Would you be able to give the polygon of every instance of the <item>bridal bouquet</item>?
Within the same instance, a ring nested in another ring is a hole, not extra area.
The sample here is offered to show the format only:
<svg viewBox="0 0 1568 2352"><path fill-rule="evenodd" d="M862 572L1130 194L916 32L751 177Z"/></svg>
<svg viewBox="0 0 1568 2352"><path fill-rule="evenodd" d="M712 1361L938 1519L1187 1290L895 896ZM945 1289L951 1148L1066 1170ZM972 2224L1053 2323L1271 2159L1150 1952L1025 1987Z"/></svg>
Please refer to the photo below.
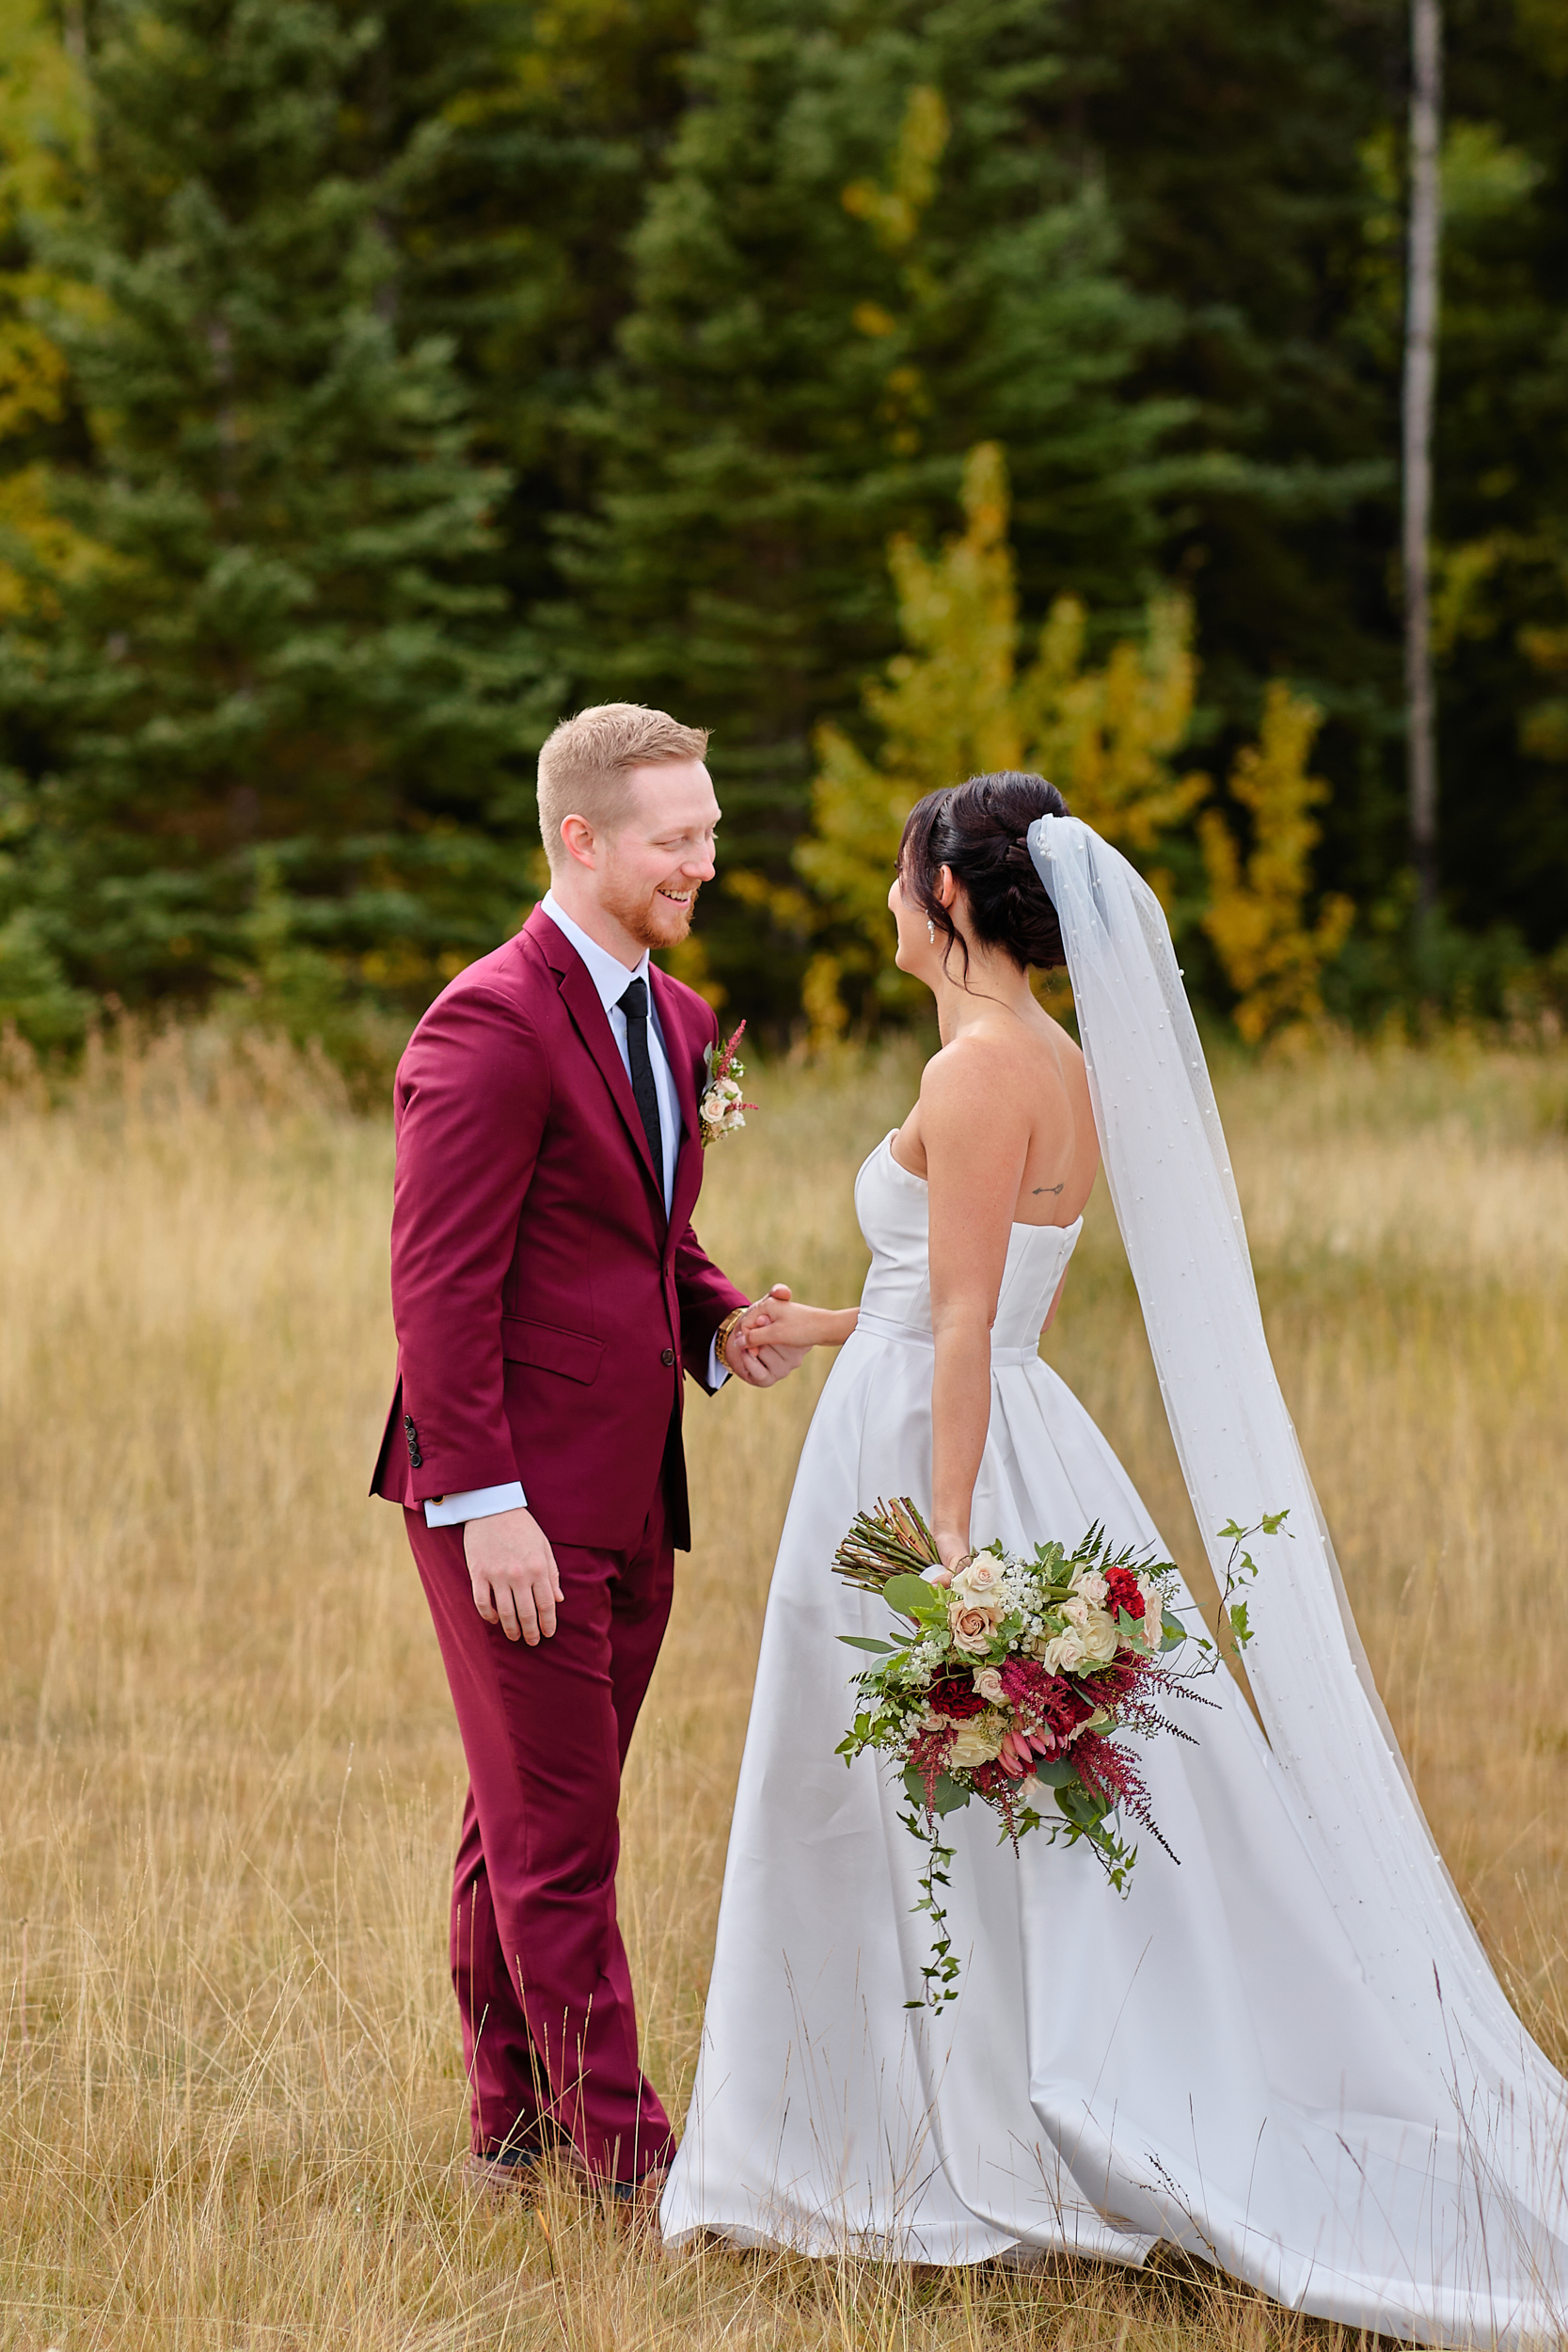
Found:
<svg viewBox="0 0 1568 2352"><path fill-rule="evenodd" d="M856 1587L881 1595L900 1622L892 1640L841 1634L840 1641L877 1659L854 1678L859 1709L837 1752L849 1760L869 1748L895 1759L912 1806L904 1823L929 1847L919 1908L931 1914L936 1941L926 1997L939 2005L955 1996L958 1964L947 1940L941 1894L953 1851L940 1844L939 1820L977 1797L995 1810L1012 1844L1033 1829L1088 1846L1120 1892L1137 1856L1117 1827L1124 1814L1163 1843L1135 1756L1113 1735L1179 1730L1156 1702L1173 1694L1196 1698L1190 1681L1217 1663L1212 1645L1199 1636L1196 1648L1210 1661L1180 1674L1164 1661L1191 1638L1169 1604L1175 1564L1149 1561L1132 1547L1116 1550L1097 1525L1069 1553L1060 1542L1041 1543L1028 1558L1012 1558L997 1543L973 1553L944 1586L925 1572L941 1565L934 1538L909 1499L858 1516L835 1556L834 1570ZM1228 1606L1235 1585L1257 1572L1239 1546L1253 1531L1227 1528L1234 1546L1224 1598L1239 1646L1249 1638L1244 1603Z"/></svg>

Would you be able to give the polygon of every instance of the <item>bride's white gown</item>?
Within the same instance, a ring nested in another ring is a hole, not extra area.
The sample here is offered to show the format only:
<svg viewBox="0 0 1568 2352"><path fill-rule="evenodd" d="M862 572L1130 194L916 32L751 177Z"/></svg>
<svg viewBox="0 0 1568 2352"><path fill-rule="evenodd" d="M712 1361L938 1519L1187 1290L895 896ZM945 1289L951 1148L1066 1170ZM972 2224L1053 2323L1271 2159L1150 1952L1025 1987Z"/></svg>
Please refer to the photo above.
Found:
<svg viewBox="0 0 1568 2352"><path fill-rule="evenodd" d="M962 1963L960 1999L939 2016L916 2009L928 1922L912 1912L922 1851L899 1821L905 1796L869 1756L849 1768L832 1752L847 1723L854 1657L834 1636L887 1630L886 1607L832 1576L830 1561L855 1511L892 1494L929 1495L931 1345L925 1183L898 1166L884 1140L859 1172L856 1209L873 1256L858 1327L833 1365L806 1441L777 1559L735 1814L698 2077L684 2141L663 2204L665 2232L949 2264L1061 2249L1136 2265L1157 2240L1177 2243L1296 2308L1428 2342L1465 2342L1556 2333L1568 2265L1553 2074L1522 2034L1513 2061L1535 2087L1531 2109L1447 2044L1441 1987L1425 1980L1402 2001L1375 1955L1376 1921L1323 1880L1302 1800L1225 1671L1198 1686L1216 1705L1180 1710L1196 1746L1165 1736L1143 1749L1156 1817L1179 1864L1147 1837L1124 1901L1087 1853L1028 1837L1015 1857L980 1804L949 1818L952 1934ZM1037 1355L1037 1335L1078 1237L1072 1228L1013 1228L993 1335L992 1417L971 1519L976 1537L1022 1548L1103 1522L1115 1541L1163 1545L1131 1482L1083 1407Z"/></svg>

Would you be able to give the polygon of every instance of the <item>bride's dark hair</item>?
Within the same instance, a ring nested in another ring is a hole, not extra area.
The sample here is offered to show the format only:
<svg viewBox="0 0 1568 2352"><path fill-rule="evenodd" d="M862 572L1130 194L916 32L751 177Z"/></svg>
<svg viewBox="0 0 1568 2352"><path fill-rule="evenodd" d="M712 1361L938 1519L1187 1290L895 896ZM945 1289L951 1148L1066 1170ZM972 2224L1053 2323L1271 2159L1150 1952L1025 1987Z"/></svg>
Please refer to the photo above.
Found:
<svg viewBox="0 0 1568 2352"><path fill-rule="evenodd" d="M910 811L899 846L898 868L905 889L945 939L943 964L956 943L962 951L967 980L969 947L936 893L941 866L947 866L965 892L974 938L1006 952L1021 968L1064 968L1066 961L1057 914L1040 881L1023 836L1039 816L1070 814L1060 792L1037 773L1002 771L972 778L958 787L927 794Z"/></svg>

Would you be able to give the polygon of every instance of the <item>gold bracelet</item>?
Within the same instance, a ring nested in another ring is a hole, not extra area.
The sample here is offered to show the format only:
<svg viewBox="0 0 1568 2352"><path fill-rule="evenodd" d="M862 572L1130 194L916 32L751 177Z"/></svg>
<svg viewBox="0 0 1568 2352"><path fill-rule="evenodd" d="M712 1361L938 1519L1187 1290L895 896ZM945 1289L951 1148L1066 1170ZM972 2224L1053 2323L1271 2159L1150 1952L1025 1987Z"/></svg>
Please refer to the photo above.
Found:
<svg viewBox="0 0 1568 2352"><path fill-rule="evenodd" d="M743 1306L731 1311L721 1324L716 1334L715 1348L718 1360L727 1372L734 1373L734 1367L729 1364L726 1352L728 1341L747 1311L747 1308Z"/></svg>

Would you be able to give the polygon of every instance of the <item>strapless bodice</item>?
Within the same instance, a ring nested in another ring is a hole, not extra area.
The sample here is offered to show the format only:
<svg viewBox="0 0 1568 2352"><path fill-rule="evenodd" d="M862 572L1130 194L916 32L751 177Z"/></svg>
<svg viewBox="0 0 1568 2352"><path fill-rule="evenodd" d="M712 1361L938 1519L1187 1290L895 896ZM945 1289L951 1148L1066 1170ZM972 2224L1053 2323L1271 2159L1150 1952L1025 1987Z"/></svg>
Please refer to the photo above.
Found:
<svg viewBox="0 0 1568 2352"><path fill-rule="evenodd" d="M874 1335L879 1329L929 1335L931 1327L927 1182L902 1168L892 1155L892 1132L864 1161L856 1178L855 1200L858 1220L873 1257L860 1303L863 1327ZM1081 1217L1069 1227L1013 1224L991 1339L993 1356L1035 1356L1040 1329L1082 1229Z"/></svg>

